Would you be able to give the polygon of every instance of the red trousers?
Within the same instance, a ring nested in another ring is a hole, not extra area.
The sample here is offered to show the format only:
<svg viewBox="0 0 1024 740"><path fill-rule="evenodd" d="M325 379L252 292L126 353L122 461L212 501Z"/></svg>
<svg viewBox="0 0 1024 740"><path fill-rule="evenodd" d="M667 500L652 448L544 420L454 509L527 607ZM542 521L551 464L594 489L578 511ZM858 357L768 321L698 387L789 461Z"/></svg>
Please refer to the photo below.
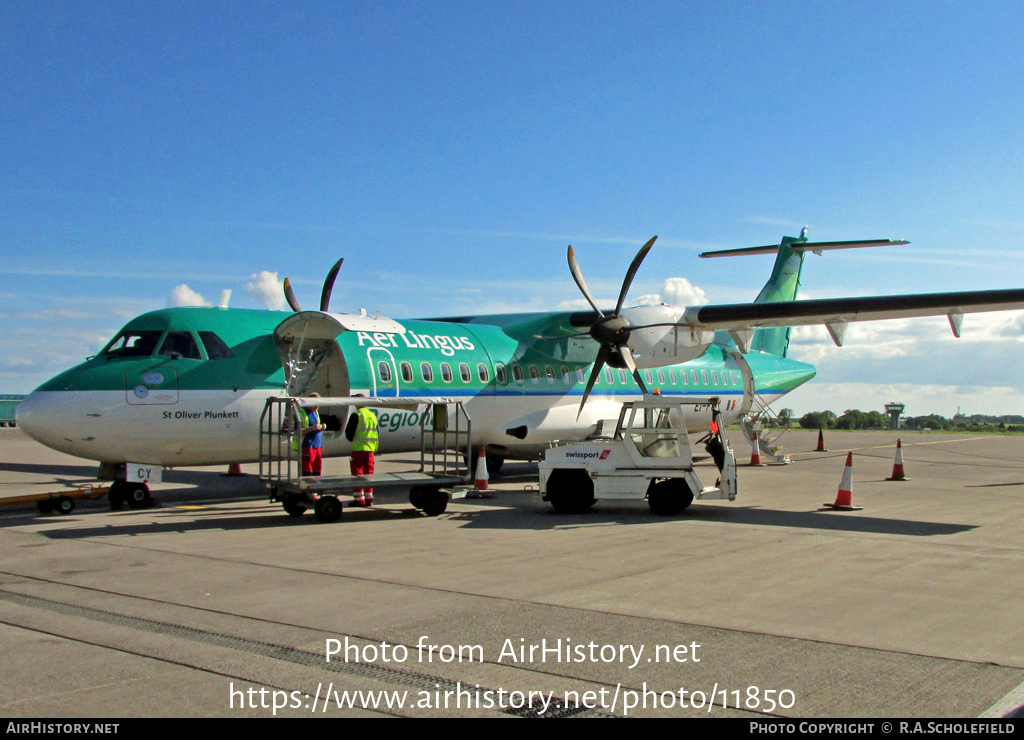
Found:
<svg viewBox="0 0 1024 740"><path fill-rule="evenodd" d="M370 475L374 473L374 453L371 451L352 451L350 458L350 467L352 475ZM356 495L361 494L372 496L373 488L368 489L359 489L354 492Z"/></svg>
<svg viewBox="0 0 1024 740"><path fill-rule="evenodd" d="M301 458L302 476L320 476L322 469L322 448L303 448Z"/></svg>

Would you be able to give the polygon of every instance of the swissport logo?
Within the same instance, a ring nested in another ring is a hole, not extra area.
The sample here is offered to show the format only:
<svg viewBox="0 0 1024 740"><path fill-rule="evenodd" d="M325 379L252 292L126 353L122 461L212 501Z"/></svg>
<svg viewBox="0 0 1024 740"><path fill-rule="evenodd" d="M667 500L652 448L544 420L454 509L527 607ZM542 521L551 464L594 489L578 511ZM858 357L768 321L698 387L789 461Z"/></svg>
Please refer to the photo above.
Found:
<svg viewBox="0 0 1024 740"><path fill-rule="evenodd" d="M593 459L606 460L612 450L606 449L599 453L597 452L567 452L565 455L566 458L581 459Z"/></svg>

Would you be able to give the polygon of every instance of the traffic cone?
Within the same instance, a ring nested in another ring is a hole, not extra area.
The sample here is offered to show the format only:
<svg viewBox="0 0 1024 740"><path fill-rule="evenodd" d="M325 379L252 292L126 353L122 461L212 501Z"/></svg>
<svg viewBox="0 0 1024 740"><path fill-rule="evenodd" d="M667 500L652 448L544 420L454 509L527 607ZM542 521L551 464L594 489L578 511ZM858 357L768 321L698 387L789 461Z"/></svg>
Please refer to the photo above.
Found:
<svg viewBox="0 0 1024 740"><path fill-rule="evenodd" d="M904 481L909 480L905 475L904 466L904 462L901 444L901 440L898 439L892 476L886 479L888 481Z"/></svg>
<svg viewBox="0 0 1024 740"><path fill-rule="evenodd" d="M824 506L837 510L849 511L864 509L860 506L854 506L852 503L852 451L848 455L843 474L839 487L837 497L835 502L831 504L825 502Z"/></svg>
<svg viewBox="0 0 1024 740"><path fill-rule="evenodd" d="M752 466L763 466L760 455L759 440L759 436L757 432L754 433L753 442L752 453L749 465Z"/></svg>
<svg viewBox="0 0 1024 740"><path fill-rule="evenodd" d="M823 428L819 425L819 431L817 447L815 451L818 452L824 452L828 451L824 445L823 432Z"/></svg>
<svg viewBox="0 0 1024 740"><path fill-rule="evenodd" d="M474 482L474 498L488 498L492 495L487 492L489 487L488 485L489 477L486 461L486 451L485 446L480 446L479 453Z"/></svg>
<svg viewBox="0 0 1024 740"><path fill-rule="evenodd" d="M223 474L226 477L234 477L243 476L246 474L241 471L239 463L231 463L227 473Z"/></svg>

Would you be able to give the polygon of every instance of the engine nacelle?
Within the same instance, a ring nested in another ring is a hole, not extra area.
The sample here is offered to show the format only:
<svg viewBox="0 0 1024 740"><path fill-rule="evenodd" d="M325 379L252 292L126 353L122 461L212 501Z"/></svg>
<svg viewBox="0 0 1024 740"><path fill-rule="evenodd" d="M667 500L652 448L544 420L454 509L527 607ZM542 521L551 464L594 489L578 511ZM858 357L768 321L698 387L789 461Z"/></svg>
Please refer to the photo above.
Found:
<svg viewBox="0 0 1024 740"><path fill-rule="evenodd" d="M688 361L702 356L714 340L714 331L679 324L683 311L664 304L656 306L646 306L623 309L621 315L628 320L631 326L643 326L651 324L663 324L667 325L631 330L628 345L639 368L651 368Z"/></svg>

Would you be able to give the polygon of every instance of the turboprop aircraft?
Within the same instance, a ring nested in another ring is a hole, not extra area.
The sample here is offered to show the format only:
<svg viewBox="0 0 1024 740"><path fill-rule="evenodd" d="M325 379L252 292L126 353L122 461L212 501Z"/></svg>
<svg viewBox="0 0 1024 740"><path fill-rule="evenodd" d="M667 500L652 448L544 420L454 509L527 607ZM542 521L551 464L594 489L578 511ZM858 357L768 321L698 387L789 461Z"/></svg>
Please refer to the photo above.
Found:
<svg viewBox="0 0 1024 740"><path fill-rule="evenodd" d="M958 337L964 312L1024 309L1024 289L795 301L805 252L904 244L900 241L809 242L804 228L799 237L783 237L781 244L705 253L702 258L776 253L771 277L753 303L680 307L664 305L624 306L631 283L655 239L642 246L626 273L614 311L600 310L588 288L571 246L568 252L569 269L592 310L395 320L377 315L332 313L328 306L340 259L325 280L319 311L301 310L287 279L284 290L294 313L230 308L169 308L146 313L128 322L97 355L44 383L20 403L17 422L34 439L61 452L101 462L101 475L121 476L124 462L170 467L257 461L260 415L269 396L319 394L324 397L446 397L461 400L472 420L474 444L486 446L492 471L506 458L537 459L551 442L583 439L616 420L621 403L655 391L692 400L687 426L692 430L710 424L709 398L717 397L726 424L747 415L756 397L768 404L813 378L814 367L787 357L791 326L822 323L840 346L847 322L945 314ZM380 409L381 452L419 450L421 415L416 410ZM324 440L324 455L345 455L351 450L342 433L332 433Z"/></svg>

